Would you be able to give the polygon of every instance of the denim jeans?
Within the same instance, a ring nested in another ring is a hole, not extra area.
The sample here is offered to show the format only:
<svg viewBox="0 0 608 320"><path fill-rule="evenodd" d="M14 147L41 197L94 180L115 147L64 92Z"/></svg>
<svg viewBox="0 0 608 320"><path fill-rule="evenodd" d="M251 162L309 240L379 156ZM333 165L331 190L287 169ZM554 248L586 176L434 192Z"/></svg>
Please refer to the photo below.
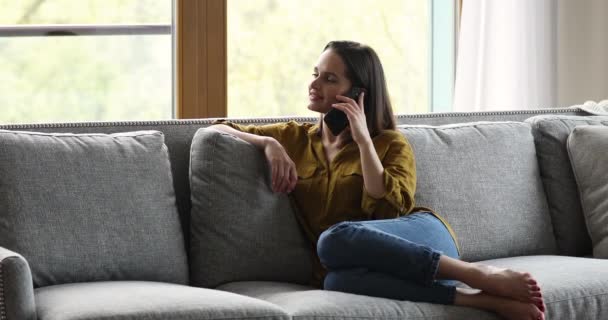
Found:
<svg viewBox="0 0 608 320"><path fill-rule="evenodd" d="M364 221L345 221L332 226L321 234L317 246L318 257L328 271L324 281L324 289L393 299L446 304L453 304L455 293L455 281L435 279L441 254L458 259L458 250L453 238L442 222L432 214L427 212L421 212L392 219Z"/></svg>

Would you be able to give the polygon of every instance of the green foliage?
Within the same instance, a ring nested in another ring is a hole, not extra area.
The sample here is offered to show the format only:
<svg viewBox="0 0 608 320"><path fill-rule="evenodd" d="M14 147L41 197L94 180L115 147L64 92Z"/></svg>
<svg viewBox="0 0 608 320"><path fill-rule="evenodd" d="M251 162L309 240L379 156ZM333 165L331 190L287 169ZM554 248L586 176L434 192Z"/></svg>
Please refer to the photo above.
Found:
<svg viewBox="0 0 608 320"><path fill-rule="evenodd" d="M331 40L346 39L362 42L374 47L383 62L396 113L426 112L428 108L429 54L428 2L424 0L345 1L301 0L228 0L228 116L314 115L307 108L307 89L313 68L323 47ZM0 38L0 123L69 121L166 119L172 117L172 72L171 37L167 35L149 36L34 37L16 38ZM29 24L102 24L171 23L171 1L167 0L0 0L0 25Z"/></svg>
<svg viewBox="0 0 608 320"><path fill-rule="evenodd" d="M377 52L384 66L390 93L396 113L427 112L429 103L429 38L428 1L418 0L385 0L381 1L365 0L297 0L228 0L228 116L314 115L307 108L308 85L313 69L324 46L331 40L352 40L368 44Z"/></svg>
<svg viewBox="0 0 608 320"><path fill-rule="evenodd" d="M102 24L125 23L129 24L138 23L171 23L171 16L172 0L46 0L0 0L0 25L27 24Z"/></svg>
<svg viewBox="0 0 608 320"><path fill-rule="evenodd" d="M23 122L46 122L172 118L172 74L171 35L142 36L40 37L0 38L0 68L3 72L0 88L0 122L10 123ZM97 0L82 1L66 0L34 0L22 1L0 0L0 23L9 25L20 24L96 24L171 23L171 1Z"/></svg>
<svg viewBox="0 0 608 320"><path fill-rule="evenodd" d="M3 71L3 80L0 85L1 122L42 122L145 119L171 118L171 67L170 36L138 36L88 37L14 38L8 39L9 45L0 49L0 67Z"/></svg>

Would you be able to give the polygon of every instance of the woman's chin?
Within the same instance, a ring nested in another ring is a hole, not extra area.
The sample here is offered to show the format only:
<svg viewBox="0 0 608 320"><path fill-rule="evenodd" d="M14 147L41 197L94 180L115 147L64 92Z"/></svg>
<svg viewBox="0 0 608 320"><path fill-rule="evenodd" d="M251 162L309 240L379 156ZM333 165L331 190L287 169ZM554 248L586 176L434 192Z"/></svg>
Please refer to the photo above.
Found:
<svg viewBox="0 0 608 320"><path fill-rule="evenodd" d="M323 113L322 110L320 110L319 106L315 105L314 103L310 103L308 106L308 109L315 112Z"/></svg>
<svg viewBox="0 0 608 320"><path fill-rule="evenodd" d="M308 104L308 109L312 111L324 114L328 112L331 108L331 107L328 108L322 105L317 104L313 102L312 102Z"/></svg>

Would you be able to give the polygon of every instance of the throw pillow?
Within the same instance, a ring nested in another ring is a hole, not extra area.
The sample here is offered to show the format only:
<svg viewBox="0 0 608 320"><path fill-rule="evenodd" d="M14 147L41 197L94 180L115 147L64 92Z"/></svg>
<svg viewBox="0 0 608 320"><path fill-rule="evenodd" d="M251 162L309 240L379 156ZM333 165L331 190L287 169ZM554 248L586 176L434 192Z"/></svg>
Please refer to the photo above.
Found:
<svg viewBox="0 0 608 320"><path fill-rule="evenodd" d="M190 177L192 202L190 255L192 284L204 287L214 287L227 282L257 280L309 283L311 275L311 248L299 226L287 195L274 193L269 186L270 177L264 154L254 146L232 135L209 129L199 129L194 136L191 148Z"/></svg>
<svg viewBox="0 0 608 320"><path fill-rule="evenodd" d="M593 256L599 258L608 258L608 127L600 126L581 126L574 128L567 141L567 147L572 167L579 191L583 211L593 246Z"/></svg>
<svg viewBox="0 0 608 320"><path fill-rule="evenodd" d="M591 241L585 223L575 179L569 159L567 149L567 138L574 128L578 126L591 125L608 126L608 117L603 116L541 115L524 120L531 125L534 138L541 176L547 196L557 244L560 254L576 256L590 255L592 251Z"/></svg>
<svg viewBox="0 0 608 320"><path fill-rule="evenodd" d="M74 282L122 280L148 280L186 284L188 280L187 261L183 236L176 207L168 153L162 132L146 131L111 134L54 134L0 130L0 246L21 254L29 262L35 287Z"/></svg>
<svg viewBox="0 0 608 320"><path fill-rule="evenodd" d="M475 122L440 126L399 126L411 144L415 154L417 177L416 205L429 207L448 220L458 237L462 259L472 261L531 254L552 254L556 252L551 222L539 172L530 125L519 122Z"/></svg>

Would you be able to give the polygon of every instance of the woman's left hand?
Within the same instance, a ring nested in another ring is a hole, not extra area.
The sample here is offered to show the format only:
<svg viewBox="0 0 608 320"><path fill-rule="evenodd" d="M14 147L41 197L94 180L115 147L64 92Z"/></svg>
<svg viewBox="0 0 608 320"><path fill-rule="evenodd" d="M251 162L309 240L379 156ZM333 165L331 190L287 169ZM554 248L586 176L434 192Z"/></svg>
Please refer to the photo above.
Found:
<svg viewBox="0 0 608 320"><path fill-rule="evenodd" d="M371 139L367 125L364 109L364 96L365 92L361 92L358 98L358 102L348 97L337 94L336 99L341 102L332 104L333 107L344 112L348 117L351 134L354 141L359 145L371 143Z"/></svg>

